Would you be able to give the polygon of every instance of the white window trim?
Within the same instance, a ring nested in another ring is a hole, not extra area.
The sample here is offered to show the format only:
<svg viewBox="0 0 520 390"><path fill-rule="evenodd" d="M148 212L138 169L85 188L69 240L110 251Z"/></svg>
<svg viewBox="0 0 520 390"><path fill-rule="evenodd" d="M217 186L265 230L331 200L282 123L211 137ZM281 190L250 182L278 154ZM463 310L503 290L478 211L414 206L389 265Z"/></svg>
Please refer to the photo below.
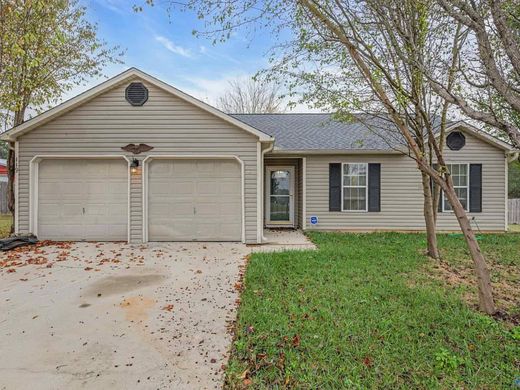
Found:
<svg viewBox="0 0 520 390"><path fill-rule="evenodd" d="M368 167L368 163L356 162L342 162L341 165L341 212L350 213L363 213L368 212L368 186L369 176ZM357 188L365 188L365 210L344 210L344 187ZM366 182L365 186L344 186L344 169L345 165L350 165L348 164L352 165L356 164L365 166L366 176Z"/></svg>
<svg viewBox="0 0 520 390"><path fill-rule="evenodd" d="M456 162L452 163L448 163L446 164L447 166L452 165L466 165L467 179L466 189L467 191L467 199L465 211L469 213L470 207L470 164L468 163L459 163ZM442 212L451 213L455 212L452 210L446 210L445 207L446 197L444 191L442 191ZM465 187L459 186L456 187L459 188L463 188Z"/></svg>

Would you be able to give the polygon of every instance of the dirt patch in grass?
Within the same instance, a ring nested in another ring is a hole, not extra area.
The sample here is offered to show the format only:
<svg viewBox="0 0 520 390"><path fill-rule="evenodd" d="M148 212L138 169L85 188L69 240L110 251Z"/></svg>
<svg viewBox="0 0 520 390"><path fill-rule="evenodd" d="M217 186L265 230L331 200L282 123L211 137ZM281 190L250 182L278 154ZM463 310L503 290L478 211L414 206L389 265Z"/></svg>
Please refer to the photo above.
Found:
<svg viewBox="0 0 520 390"><path fill-rule="evenodd" d="M518 273L516 265L506 265L493 262L488 262L492 275L492 285L496 307L501 313L499 317L506 320L514 325L520 324L520 283L515 279L514 275ZM436 278L444 282L451 287L457 288L461 290L461 295L463 300L473 307L478 308L477 280L472 267L460 264L454 265L444 261L439 261L430 266L433 271L432 275Z"/></svg>

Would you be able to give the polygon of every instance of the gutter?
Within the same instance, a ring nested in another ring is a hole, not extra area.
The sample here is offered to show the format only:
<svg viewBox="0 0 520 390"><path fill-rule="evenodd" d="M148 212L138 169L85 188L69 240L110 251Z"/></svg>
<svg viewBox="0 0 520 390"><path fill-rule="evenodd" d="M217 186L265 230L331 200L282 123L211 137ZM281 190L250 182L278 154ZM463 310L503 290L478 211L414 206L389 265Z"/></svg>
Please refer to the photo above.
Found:
<svg viewBox="0 0 520 390"><path fill-rule="evenodd" d="M321 149L297 150L293 150L275 149L271 148L272 154L275 155L282 155L286 154L295 155L348 155L357 154L384 154L382 155L395 154L402 155L403 153L406 154L406 152L393 149L383 150L384 149L358 150L327 149L319 150Z"/></svg>

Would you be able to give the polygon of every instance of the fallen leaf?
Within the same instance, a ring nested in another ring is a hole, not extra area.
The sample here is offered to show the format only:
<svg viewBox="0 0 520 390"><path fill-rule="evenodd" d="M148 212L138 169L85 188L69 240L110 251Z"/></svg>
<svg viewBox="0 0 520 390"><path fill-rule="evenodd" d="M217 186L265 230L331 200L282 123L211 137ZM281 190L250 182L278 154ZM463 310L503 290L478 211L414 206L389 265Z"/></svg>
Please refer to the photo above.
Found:
<svg viewBox="0 0 520 390"><path fill-rule="evenodd" d="M366 356L365 358L364 356L363 363L364 365L369 368L373 366L373 361L371 357L370 356Z"/></svg>
<svg viewBox="0 0 520 390"><path fill-rule="evenodd" d="M171 304L169 304L165 306L161 309L164 310L171 312L173 309L175 307Z"/></svg>
<svg viewBox="0 0 520 390"><path fill-rule="evenodd" d="M296 333L293 337L292 342L293 347L297 348L298 347L300 346L300 342L301 340L299 335L297 334Z"/></svg>

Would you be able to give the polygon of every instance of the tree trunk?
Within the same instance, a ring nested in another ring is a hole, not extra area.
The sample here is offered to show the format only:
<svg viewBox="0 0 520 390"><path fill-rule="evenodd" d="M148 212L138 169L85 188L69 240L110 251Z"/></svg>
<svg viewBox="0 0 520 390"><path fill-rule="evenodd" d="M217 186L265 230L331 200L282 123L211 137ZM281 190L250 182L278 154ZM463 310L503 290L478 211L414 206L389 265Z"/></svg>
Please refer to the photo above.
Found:
<svg viewBox="0 0 520 390"><path fill-rule="evenodd" d="M466 213L455 192L452 183L449 183L447 188L443 189L451 205L465 239L473 261L477 279L479 298L479 306L482 311L491 315L496 313L496 310L493 297L490 276L483 254L482 254L474 232Z"/></svg>
<svg viewBox="0 0 520 390"><path fill-rule="evenodd" d="M14 143L10 142L8 144L9 148L8 153L7 165L8 169L7 197L8 209L12 216L12 222L10 232L12 235L14 232L15 210L14 183L15 177L15 158Z"/></svg>
<svg viewBox="0 0 520 390"><path fill-rule="evenodd" d="M16 177L16 159L14 147L14 142L9 142L9 146L7 164L8 174L7 197L8 209L12 216L12 222L10 232L12 234L14 233L15 219L16 218L15 211L15 202L16 202L14 190L14 185ZM25 112L26 107L24 107L14 113L14 126L19 125L24 122L24 118Z"/></svg>
<svg viewBox="0 0 520 390"><path fill-rule="evenodd" d="M432 195L432 191L430 183L430 178L428 174L421 172L423 189L424 203L424 214L426 230L427 242L427 255L435 259L440 259L440 255L438 247L436 231L436 221L434 209L434 204Z"/></svg>

